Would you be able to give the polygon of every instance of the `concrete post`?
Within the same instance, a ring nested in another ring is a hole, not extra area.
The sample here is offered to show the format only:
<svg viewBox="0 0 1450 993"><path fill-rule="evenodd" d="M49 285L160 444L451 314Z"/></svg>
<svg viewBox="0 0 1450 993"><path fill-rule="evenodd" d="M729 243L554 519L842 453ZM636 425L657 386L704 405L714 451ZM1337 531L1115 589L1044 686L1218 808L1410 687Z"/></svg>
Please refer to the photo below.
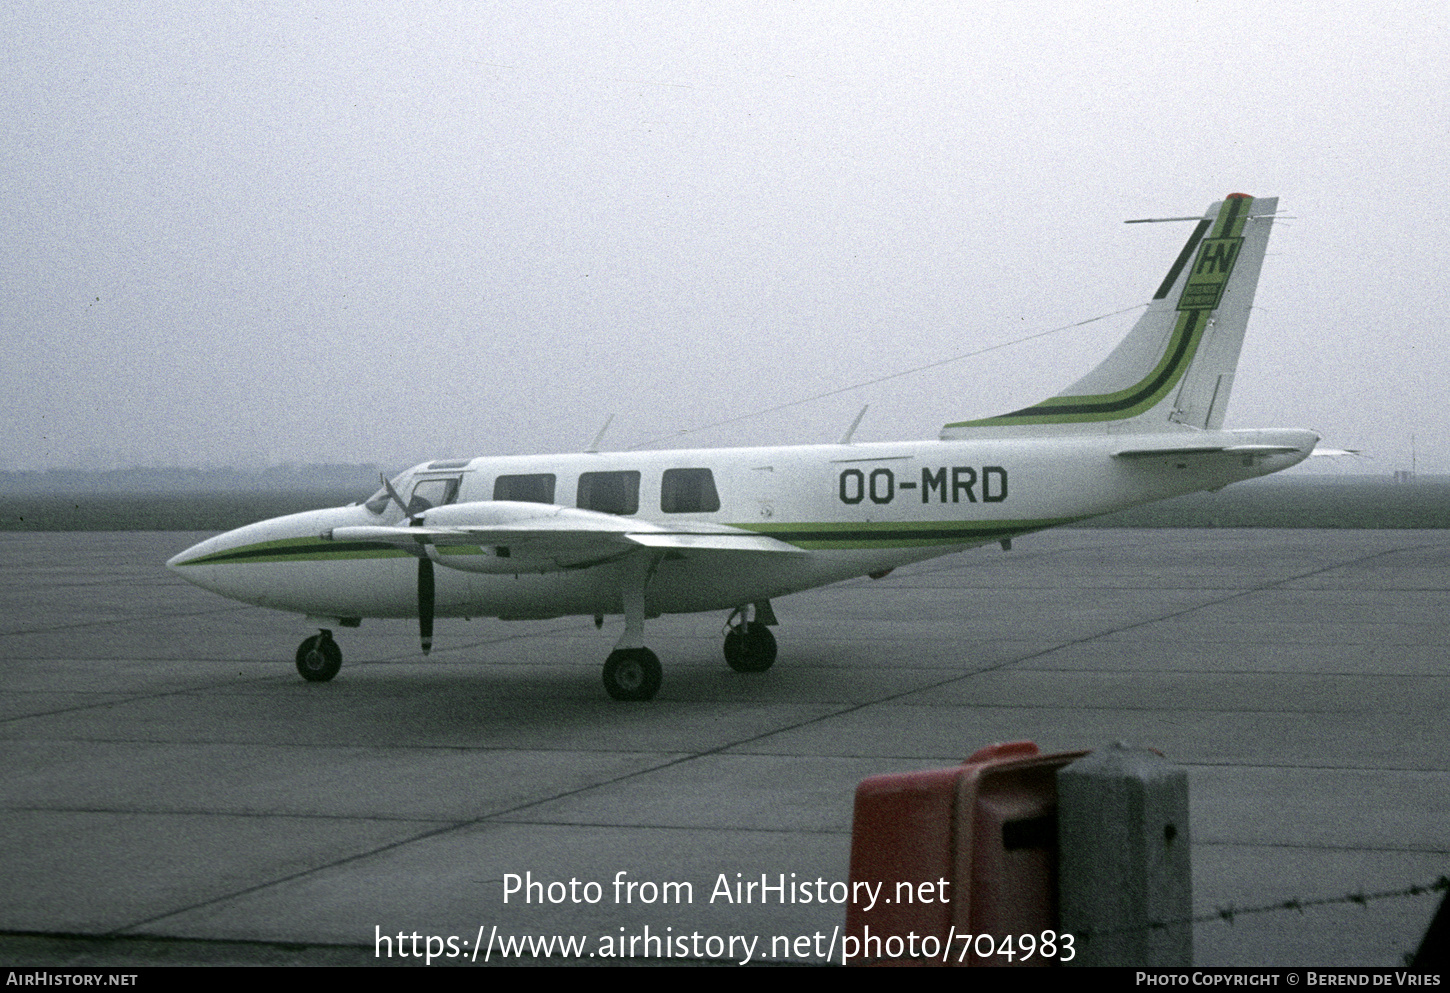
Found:
<svg viewBox="0 0 1450 993"><path fill-rule="evenodd" d="M1192 963L1192 910L1188 791L1186 772L1151 750L1118 744L1096 751L1057 772L1060 930L1073 935L1078 954L1072 965L1189 967Z"/></svg>

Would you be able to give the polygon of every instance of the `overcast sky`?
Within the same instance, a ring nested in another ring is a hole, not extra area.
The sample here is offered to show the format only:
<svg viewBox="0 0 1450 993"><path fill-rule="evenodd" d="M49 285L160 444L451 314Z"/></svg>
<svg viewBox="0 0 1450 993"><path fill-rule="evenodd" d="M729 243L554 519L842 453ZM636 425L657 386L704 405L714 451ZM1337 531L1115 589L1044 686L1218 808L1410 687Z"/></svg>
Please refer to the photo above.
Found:
<svg viewBox="0 0 1450 993"><path fill-rule="evenodd" d="M1307 428L1374 457L1333 472L1408 469L1413 433L1421 472L1450 472L1445 247L1450 218L1450 7L1425 3L603 3L11 3L0 7L4 285L0 469L353 461L401 465L431 457L581 450L612 414L605 447L621 448L1145 303L1190 231L1188 225L1122 225L1125 218L1194 214L1231 191L1278 197L1289 220L1275 225L1226 426ZM678 437L679 446L834 442L868 402L858 441L934 437L943 422L1013 410L1056 392L1093 366L1132 325L1133 313L777 413Z"/></svg>

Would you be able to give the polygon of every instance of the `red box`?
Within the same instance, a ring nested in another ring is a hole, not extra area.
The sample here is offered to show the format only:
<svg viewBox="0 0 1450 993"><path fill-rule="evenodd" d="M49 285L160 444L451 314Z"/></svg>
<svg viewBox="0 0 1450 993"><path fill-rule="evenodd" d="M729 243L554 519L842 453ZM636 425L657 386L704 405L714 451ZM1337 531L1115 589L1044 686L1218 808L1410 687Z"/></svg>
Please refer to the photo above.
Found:
<svg viewBox="0 0 1450 993"><path fill-rule="evenodd" d="M976 955L990 946L977 935L990 935L995 949L1007 935L1039 934L1057 927L1056 771L1088 752L1041 755L1032 741L988 745L954 768L871 777L861 782L856 791L850 872L852 900L847 909L846 934L860 941L858 964L1052 964L1041 956ZM876 903L869 909L857 882L876 888Z"/></svg>

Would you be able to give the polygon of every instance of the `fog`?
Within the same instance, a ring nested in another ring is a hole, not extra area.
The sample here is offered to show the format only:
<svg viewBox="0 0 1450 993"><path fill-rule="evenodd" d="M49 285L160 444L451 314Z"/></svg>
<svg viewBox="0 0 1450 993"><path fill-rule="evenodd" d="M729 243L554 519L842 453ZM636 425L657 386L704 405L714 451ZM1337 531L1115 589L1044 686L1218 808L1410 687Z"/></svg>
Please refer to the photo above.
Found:
<svg viewBox="0 0 1450 993"><path fill-rule="evenodd" d="M1439 269L1449 212L1450 12L1422 4L1117 3L916 4L246 4L14 3L3 8L4 294L0 469L414 462L432 457L582 450L612 414L606 449L647 443L698 446L835 441L867 403L857 441L934 437L942 422L1001 413L1052 395L1094 365L1122 336L1171 263L1190 226L1121 224L1127 218L1194 214L1231 191L1282 197L1226 426L1315 428L1334 447L1363 449L1372 457L1321 471L1386 473L1405 467L1448 472L1446 281ZM759 416L739 417L1072 324L1068 330Z"/></svg>

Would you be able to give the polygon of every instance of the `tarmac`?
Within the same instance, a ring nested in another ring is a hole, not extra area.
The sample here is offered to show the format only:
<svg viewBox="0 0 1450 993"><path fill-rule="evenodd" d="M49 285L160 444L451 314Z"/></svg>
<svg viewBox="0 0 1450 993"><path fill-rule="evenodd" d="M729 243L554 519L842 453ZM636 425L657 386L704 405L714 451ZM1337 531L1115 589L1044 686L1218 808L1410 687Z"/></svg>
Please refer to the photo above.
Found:
<svg viewBox="0 0 1450 993"><path fill-rule="evenodd" d="M1446 662L1450 531L1058 530L960 554L776 601L780 658L767 674L735 674L721 660L722 614L663 618L646 626L666 673L654 702L611 702L598 674L622 621L440 621L433 655L422 659L409 621L369 622L337 633L345 664L333 683L306 684L291 658L308 629L300 618L223 601L166 572L164 559L203 537L189 532L0 534L0 962L11 965L256 963L446 965L469 961L483 934L490 964L510 963L500 939L577 935L586 950L547 961L588 965L743 960L729 936L758 938L751 962L815 962L845 917L828 884L847 880L854 786L867 775L951 766L987 743L1029 739L1048 752L1098 748L1119 740L1154 747L1188 771L1197 965L1398 966L1418 946L1441 895L1408 891L1450 874L1450 685ZM825 903L722 899L719 887L761 878L824 882ZM627 944L650 929L655 945Z"/></svg>

